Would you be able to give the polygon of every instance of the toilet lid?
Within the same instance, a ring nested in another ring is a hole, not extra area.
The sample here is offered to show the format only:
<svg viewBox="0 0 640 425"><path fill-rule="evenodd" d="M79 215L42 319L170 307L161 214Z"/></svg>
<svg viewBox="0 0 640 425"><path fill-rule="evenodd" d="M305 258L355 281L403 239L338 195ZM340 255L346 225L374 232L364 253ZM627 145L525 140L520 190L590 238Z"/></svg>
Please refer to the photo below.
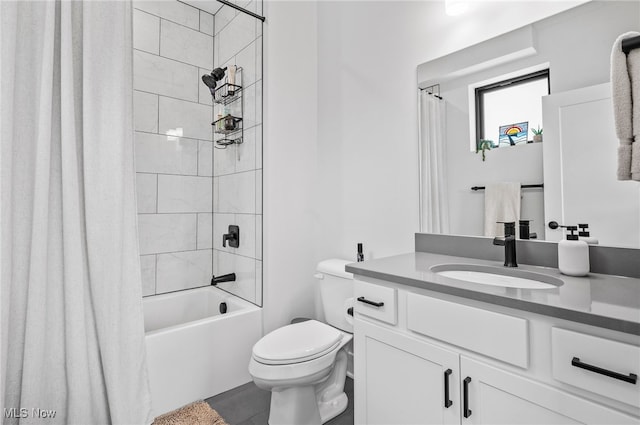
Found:
<svg viewBox="0 0 640 425"><path fill-rule="evenodd" d="M314 359L323 355L335 348L341 340L343 335L340 331L326 324L313 320L309 320L279 328L266 335L253 346L253 356L256 361L266 364L284 364L297 363Z"/></svg>

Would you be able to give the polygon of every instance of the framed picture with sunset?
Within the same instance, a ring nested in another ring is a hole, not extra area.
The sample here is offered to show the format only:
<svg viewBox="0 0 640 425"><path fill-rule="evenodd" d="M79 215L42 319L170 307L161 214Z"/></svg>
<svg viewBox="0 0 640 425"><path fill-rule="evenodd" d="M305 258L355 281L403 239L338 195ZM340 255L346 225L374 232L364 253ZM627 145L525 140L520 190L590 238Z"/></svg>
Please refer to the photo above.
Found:
<svg viewBox="0 0 640 425"><path fill-rule="evenodd" d="M499 139L498 144L499 146L506 145L514 146L514 145L523 143L527 143L528 129L528 122L522 122L518 123L505 125L499 127Z"/></svg>

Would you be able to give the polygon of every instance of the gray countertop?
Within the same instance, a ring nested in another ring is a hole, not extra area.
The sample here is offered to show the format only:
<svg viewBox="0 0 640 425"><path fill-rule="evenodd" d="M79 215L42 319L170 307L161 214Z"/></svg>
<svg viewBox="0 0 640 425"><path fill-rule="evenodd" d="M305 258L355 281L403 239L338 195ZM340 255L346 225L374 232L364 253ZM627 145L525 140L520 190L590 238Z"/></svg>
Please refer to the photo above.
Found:
<svg viewBox="0 0 640 425"><path fill-rule="evenodd" d="M551 289L518 289L471 283L441 276L431 271L430 267L441 264L473 264L502 266L501 262L420 252L405 254L346 265L346 271L358 275L374 278L498 305L614 330L640 336L640 279L592 273L584 277L574 277L562 275L558 270L553 268L520 264L518 269L531 271L556 277L564 282L562 286Z"/></svg>

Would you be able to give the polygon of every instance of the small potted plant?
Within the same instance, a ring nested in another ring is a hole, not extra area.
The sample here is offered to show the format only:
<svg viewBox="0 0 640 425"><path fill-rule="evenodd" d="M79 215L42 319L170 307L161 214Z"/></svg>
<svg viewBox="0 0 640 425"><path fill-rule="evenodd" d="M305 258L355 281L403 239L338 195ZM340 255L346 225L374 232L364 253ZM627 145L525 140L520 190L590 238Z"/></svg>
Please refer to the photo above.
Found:
<svg viewBox="0 0 640 425"><path fill-rule="evenodd" d="M480 150L482 153L482 161L484 162L486 158L485 153L486 150L490 150L490 149L495 146L492 140L481 139L478 144L477 147L476 152L477 154Z"/></svg>
<svg viewBox="0 0 640 425"><path fill-rule="evenodd" d="M531 130L533 134L533 142L535 143L542 142L543 138L542 133L543 133L543 129L538 125L537 129L532 128Z"/></svg>

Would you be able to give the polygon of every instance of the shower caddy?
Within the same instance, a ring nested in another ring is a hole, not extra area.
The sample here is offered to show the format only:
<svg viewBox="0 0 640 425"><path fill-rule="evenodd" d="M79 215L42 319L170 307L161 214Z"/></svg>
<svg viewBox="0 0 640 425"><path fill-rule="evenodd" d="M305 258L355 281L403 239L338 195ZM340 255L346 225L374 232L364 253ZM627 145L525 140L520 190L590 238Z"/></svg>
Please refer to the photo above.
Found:
<svg viewBox="0 0 640 425"><path fill-rule="evenodd" d="M242 86L237 84L232 84L228 82L228 77L225 77L225 83L215 89L213 97L214 103L223 106L227 106L239 101L239 108L236 112L239 116L229 113L214 121L212 125L214 129L214 133L223 135L224 137L215 141L215 147L219 149L224 149L230 145L243 143L243 126L244 100ZM242 83L242 67L236 67L236 81Z"/></svg>

